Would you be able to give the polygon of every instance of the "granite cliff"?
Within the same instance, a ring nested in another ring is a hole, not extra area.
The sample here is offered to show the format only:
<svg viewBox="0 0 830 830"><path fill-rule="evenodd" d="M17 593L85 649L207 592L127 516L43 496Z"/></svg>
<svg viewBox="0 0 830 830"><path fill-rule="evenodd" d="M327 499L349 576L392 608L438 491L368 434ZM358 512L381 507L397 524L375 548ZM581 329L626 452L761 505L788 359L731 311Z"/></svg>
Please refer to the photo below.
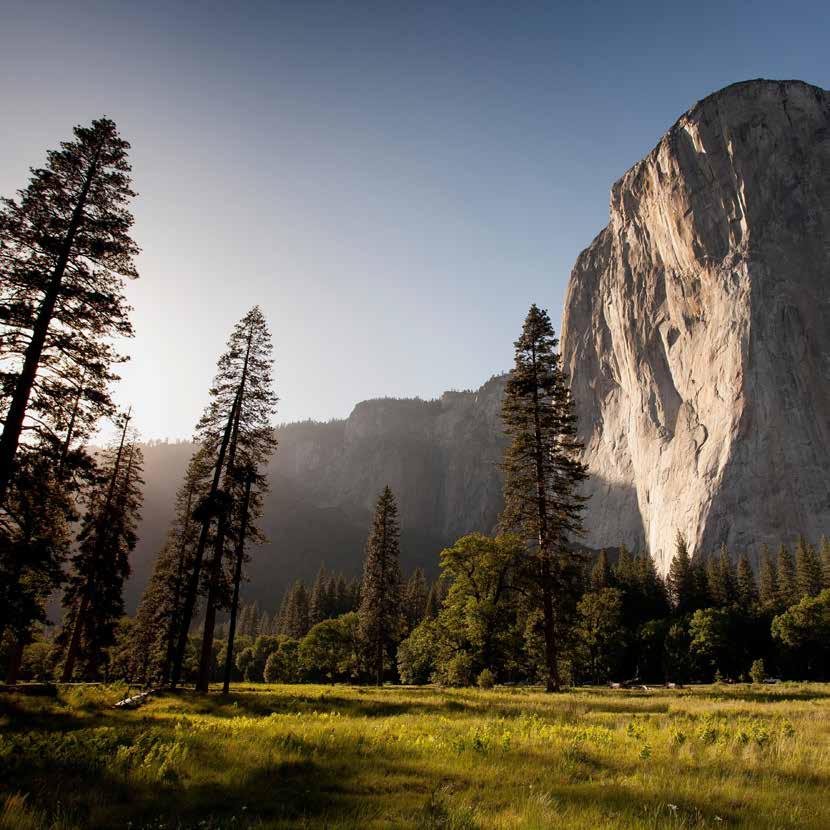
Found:
<svg viewBox="0 0 830 830"><path fill-rule="evenodd" d="M563 360L570 375L591 474L587 545L647 544L664 573L672 556L676 531L683 532L694 551L706 551L725 541L733 551L777 543L800 532L815 539L830 528L830 93L804 83L757 81L735 84L706 98L684 114L651 152L612 187L609 224L575 262L565 300L562 330Z"/></svg>

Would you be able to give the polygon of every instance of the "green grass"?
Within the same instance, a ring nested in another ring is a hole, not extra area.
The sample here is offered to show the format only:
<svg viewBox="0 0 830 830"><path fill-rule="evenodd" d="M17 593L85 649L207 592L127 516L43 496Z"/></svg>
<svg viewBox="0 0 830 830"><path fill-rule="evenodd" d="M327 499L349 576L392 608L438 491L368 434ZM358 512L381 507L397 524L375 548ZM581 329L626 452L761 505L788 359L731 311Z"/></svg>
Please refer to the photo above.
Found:
<svg viewBox="0 0 830 830"><path fill-rule="evenodd" d="M236 686L231 696L162 695L137 710L124 712L110 708L124 688L61 689L56 699L0 695L0 828L67 830L80 827L155 828L481 828L487 830L514 828L830 828L830 687L784 684L651 692L580 690L552 697L530 689L459 690L301 686Z"/></svg>

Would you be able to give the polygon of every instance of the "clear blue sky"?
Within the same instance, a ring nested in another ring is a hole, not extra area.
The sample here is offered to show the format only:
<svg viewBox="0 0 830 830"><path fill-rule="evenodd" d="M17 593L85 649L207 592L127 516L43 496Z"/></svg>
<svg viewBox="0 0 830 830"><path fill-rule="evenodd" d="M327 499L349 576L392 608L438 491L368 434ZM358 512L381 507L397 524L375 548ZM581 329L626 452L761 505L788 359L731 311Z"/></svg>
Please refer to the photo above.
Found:
<svg viewBox="0 0 830 830"><path fill-rule="evenodd" d="M449 388L471 388L510 366L513 342L531 301L547 307L557 322L569 271L577 255L607 222L609 188L694 101L729 83L756 77L799 79L830 87L830 14L824 2L568 3L341 2L183 3L0 2L0 99L3 103L0 194L9 195L76 124L107 113L132 143L141 280L129 287L137 332L117 398L133 404L145 437L187 437L203 406L217 356L234 321L256 302L262 305L274 330L281 421L345 416L358 400L383 395L432 397Z"/></svg>

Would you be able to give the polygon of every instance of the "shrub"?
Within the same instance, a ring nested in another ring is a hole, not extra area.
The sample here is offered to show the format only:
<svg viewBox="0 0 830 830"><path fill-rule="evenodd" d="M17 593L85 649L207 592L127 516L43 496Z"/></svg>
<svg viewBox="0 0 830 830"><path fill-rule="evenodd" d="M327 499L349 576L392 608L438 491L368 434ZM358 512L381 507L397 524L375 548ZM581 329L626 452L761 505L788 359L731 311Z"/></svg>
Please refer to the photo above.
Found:
<svg viewBox="0 0 830 830"><path fill-rule="evenodd" d="M281 682L288 683L298 681L299 665L298 652L299 644L296 640L287 640L281 644L277 650L269 655L264 670L264 680L269 683Z"/></svg>
<svg viewBox="0 0 830 830"><path fill-rule="evenodd" d="M751 666L749 674L753 683L763 683L766 678L766 672L763 659L756 659Z"/></svg>
<svg viewBox="0 0 830 830"><path fill-rule="evenodd" d="M433 620L425 620L414 629L409 636L399 646L397 654L397 665L401 682L408 685L417 685L429 682L436 667L436 659L438 644L438 626Z"/></svg>
<svg viewBox="0 0 830 830"><path fill-rule="evenodd" d="M479 688L486 689L492 688L495 684L495 678L492 672L488 668L484 668L480 673L477 679L477 684Z"/></svg>
<svg viewBox="0 0 830 830"><path fill-rule="evenodd" d="M441 681L444 685L461 687L470 685L472 677L472 656L465 652L461 652L453 657L442 666L440 668Z"/></svg>

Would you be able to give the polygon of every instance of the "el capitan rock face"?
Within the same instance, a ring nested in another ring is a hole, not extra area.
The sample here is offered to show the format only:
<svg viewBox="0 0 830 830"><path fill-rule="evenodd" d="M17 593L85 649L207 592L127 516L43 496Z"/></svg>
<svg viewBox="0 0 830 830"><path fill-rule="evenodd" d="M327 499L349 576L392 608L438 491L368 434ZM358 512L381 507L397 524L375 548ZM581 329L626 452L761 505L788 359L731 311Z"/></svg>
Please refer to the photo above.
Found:
<svg viewBox="0 0 830 830"><path fill-rule="evenodd" d="M586 543L593 547L646 544L664 573L669 566L677 530L684 534L694 551L707 551L725 541L734 552L788 539L801 532L813 539L830 531L830 93L800 82L753 81L734 85L704 99L685 114L645 159L628 171L612 188L609 224L579 257L572 272L563 313L562 355L570 376L591 476Z"/></svg>

